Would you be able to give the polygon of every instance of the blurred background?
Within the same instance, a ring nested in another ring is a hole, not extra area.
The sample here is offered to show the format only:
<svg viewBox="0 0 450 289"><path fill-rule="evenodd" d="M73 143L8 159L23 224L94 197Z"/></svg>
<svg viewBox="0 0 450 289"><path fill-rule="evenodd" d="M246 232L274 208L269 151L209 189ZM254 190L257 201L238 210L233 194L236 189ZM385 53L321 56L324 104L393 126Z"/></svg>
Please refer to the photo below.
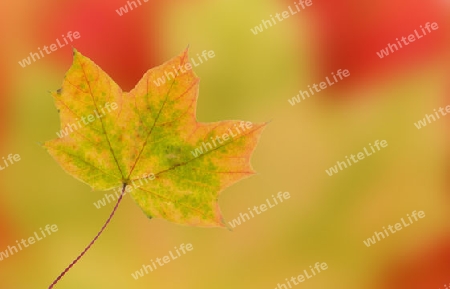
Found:
<svg viewBox="0 0 450 289"><path fill-rule="evenodd" d="M127 195L110 226L90 251L55 288L161 288L190 289L273 288L317 262L327 262L328 270L294 288L357 288L374 289L407 288L441 288L450 283L450 224L449 139L450 115L419 130L413 124L439 108L450 104L449 58L450 44L450 2L443 0L313 1L313 5L256 35L249 30L295 3L287 0L140 1L142 5L121 16L115 11L128 3L124 0L81 0L53 1L7 0L0 3L0 137L0 158L19 153L22 160L0 172L0 252L48 224L57 224L59 232L0 262L0 288L46 288L92 239L108 217L113 204L99 210L92 204L103 197L104 192L96 192L65 173L38 144L55 137L60 128L58 115L49 92L58 89L72 61L72 48L68 45L23 68L18 62L71 31L78 31L82 37L70 44L98 64L126 91L131 90L147 69L161 64L190 46L191 57L205 50L214 50L216 57L193 69L201 79L197 118L203 122L237 119L259 122L271 120L251 160L258 174L225 190L220 198L220 206L227 222L280 191L290 191L291 199L243 224L233 231L180 226L161 220L149 220ZM378 139L388 141L388 148L331 177L324 170ZM362 242L384 227L396 223L414 210L425 211L426 218L368 248ZM130 274L183 243L192 243L194 251L137 280ZM351 76L292 107L287 100L339 69L349 69ZM375 54L399 37L407 36L427 22L437 22L440 28L383 59Z"/></svg>

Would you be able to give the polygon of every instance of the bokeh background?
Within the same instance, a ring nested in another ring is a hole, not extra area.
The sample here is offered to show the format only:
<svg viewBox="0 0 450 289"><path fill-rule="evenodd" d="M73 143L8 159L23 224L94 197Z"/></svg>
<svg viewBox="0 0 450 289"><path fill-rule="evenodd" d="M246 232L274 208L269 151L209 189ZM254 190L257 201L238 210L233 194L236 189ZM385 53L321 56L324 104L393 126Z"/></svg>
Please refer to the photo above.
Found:
<svg viewBox="0 0 450 289"><path fill-rule="evenodd" d="M92 204L103 196L65 173L38 144L55 137L59 127L58 115L48 91L58 89L72 61L71 47L67 46L24 68L17 63L39 47L50 44L68 31L80 31L81 37L72 45L96 62L125 90L131 90L147 69L162 63L190 46L191 55L212 49L217 56L194 70L201 79L197 116L201 122L238 119L260 122L270 120L251 162L259 174L228 188L220 197L220 205L226 220L231 220L279 191L290 191L290 200L241 225L233 231L180 226L161 220L148 220L130 197L126 197L109 227L92 249L55 288L159 288L190 289L273 288L317 262L327 262L329 269L295 288L436 289L450 283L450 223L449 141L450 115L419 130L412 124L434 110L450 104L449 58L450 44L450 3L444 0L314 1L312 6L257 35L249 31L272 14L286 10L294 1L278 0L150 1L120 17L116 12L126 1L73 0L59 1L4 0L0 4L0 157L18 153L23 160L0 172L0 252L48 224L58 224L59 232L0 262L0 289L47 288L54 279L97 233L114 205L98 210ZM377 139L386 139L389 147L330 178L324 170ZM152 259L163 256L180 243L193 243L193 252L136 281L130 275ZM310 85L339 69L350 69L349 78L294 106L286 101ZM368 248L362 242L385 226L395 223L414 210L425 210L426 218ZM399 37L408 35L427 22L438 22L439 29L384 59L375 54Z"/></svg>

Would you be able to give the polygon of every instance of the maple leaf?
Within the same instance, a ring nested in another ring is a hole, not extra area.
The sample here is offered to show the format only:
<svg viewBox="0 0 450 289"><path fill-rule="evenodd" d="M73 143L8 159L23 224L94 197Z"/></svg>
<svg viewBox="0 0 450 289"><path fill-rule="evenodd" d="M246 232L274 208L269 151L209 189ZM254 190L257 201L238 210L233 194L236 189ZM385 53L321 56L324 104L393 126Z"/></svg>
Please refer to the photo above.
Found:
<svg viewBox="0 0 450 289"><path fill-rule="evenodd" d="M60 115L61 127L59 138L45 142L44 146L66 172L89 185L95 190L106 190L121 187L122 193L110 217L97 236L79 257L81 257L99 236L111 219L125 192L128 192L149 218L162 218L175 223L207 227L224 227L225 223L218 204L219 193L232 184L255 173L250 163L251 156L266 123L255 124L235 120L210 123L201 123L196 120L196 107L199 85L199 79L192 70L188 57L188 49L162 65L148 70L132 91L125 92L96 64L74 49L73 64L65 76L62 87L52 95ZM155 85L157 79L164 80L163 84ZM79 259L78 257L69 268Z"/></svg>

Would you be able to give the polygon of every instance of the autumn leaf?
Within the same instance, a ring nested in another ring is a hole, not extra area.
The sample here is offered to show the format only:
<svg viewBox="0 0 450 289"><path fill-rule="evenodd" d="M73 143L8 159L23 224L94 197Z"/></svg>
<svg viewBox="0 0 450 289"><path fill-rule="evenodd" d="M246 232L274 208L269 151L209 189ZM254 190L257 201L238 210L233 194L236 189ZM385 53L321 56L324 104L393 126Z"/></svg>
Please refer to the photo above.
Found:
<svg viewBox="0 0 450 289"><path fill-rule="evenodd" d="M165 63L146 72L133 90L125 92L95 63L75 50L72 65L65 77L61 88L52 94L60 116L61 126L60 137L43 144L47 150L66 172L97 190L109 190L118 187L122 188L122 195L108 221L90 245L97 239L112 217L124 193L128 192L149 218L160 218L180 224L208 227L224 227L225 223L218 204L219 193L232 184L255 173L250 163L251 156L266 123L255 124L236 120L204 123L196 121L196 108L199 86L199 79L192 70L187 50Z"/></svg>

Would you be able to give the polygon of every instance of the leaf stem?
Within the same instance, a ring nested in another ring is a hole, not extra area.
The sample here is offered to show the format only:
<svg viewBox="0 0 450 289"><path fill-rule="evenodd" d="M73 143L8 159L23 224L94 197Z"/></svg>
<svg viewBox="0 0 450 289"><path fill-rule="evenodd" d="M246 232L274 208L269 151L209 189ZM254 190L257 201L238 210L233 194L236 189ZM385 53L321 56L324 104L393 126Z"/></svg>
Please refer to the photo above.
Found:
<svg viewBox="0 0 450 289"><path fill-rule="evenodd" d="M49 287L49 289L52 289L62 278L83 256L97 240L106 228L108 224L109 224L117 209L120 203L123 198L127 184L124 183L120 197L119 197L115 206L109 217L101 229L90 243L72 263L57 277Z"/></svg>

